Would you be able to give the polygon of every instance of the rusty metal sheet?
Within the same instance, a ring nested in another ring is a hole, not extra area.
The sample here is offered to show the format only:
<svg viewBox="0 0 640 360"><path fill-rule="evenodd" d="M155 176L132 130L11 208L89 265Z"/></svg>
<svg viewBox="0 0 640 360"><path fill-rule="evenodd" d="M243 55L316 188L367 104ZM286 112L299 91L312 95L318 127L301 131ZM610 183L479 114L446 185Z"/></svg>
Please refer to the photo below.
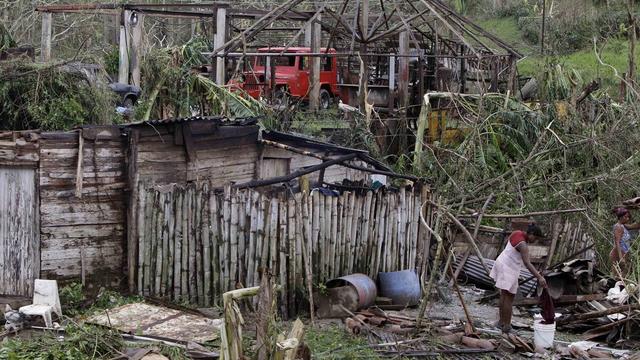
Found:
<svg viewBox="0 0 640 360"><path fill-rule="evenodd" d="M109 310L105 313L90 317L87 322L114 328L120 331L136 335L158 337L175 340L181 342L193 342L202 343L215 340L219 335L219 329L224 320L220 319L211 319L177 310L143 303L134 303L125 305Z"/></svg>

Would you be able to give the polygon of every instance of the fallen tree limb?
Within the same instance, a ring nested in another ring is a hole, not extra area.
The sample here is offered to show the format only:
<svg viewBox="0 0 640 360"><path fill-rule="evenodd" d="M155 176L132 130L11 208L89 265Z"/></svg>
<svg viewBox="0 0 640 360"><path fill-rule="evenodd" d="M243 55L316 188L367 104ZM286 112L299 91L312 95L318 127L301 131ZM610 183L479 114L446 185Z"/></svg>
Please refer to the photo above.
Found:
<svg viewBox="0 0 640 360"><path fill-rule="evenodd" d="M475 240L472 235L461 222L457 219L455 215L445 209L443 210L448 218L455 223L465 236L465 237L472 247L482 266L488 276L490 276L490 271L486 264L479 248L477 245ZM430 204L437 207L442 209L442 207L432 201L429 201Z"/></svg>
<svg viewBox="0 0 640 360"><path fill-rule="evenodd" d="M586 208L577 208L573 209L554 210L534 212L527 213L521 214L484 214L484 217L491 218L524 218L537 216L550 215L570 213L583 212L587 210ZM479 216L479 213L472 214L465 214L459 215L459 217L468 218L474 218Z"/></svg>
<svg viewBox="0 0 640 360"><path fill-rule="evenodd" d="M559 325L567 324L576 321L588 320L605 316L617 313L631 312L631 311L640 309L640 304L627 304L629 305L624 305L610 308L605 310L591 312L580 314L572 314L567 317L556 320L556 324Z"/></svg>

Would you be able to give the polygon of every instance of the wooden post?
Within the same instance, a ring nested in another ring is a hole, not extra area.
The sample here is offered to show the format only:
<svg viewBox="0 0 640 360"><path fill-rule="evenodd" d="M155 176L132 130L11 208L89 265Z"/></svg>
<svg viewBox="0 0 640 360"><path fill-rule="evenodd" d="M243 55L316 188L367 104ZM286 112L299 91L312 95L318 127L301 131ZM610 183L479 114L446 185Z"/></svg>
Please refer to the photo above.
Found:
<svg viewBox="0 0 640 360"><path fill-rule="evenodd" d="M214 42L214 47L216 50L221 47L226 43L227 37L227 9L223 7L218 7L216 14L216 32ZM225 57L216 57L216 84L221 85L225 85Z"/></svg>
<svg viewBox="0 0 640 360"><path fill-rule="evenodd" d="M466 93L466 64L466 59L463 57L465 48L464 45L461 45L460 49L460 56L461 54L460 61L460 87L459 92L462 93Z"/></svg>
<svg viewBox="0 0 640 360"><path fill-rule="evenodd" d="M126 10L121 13L120 24L119 49L119 57L118 80L119 83L128 84L129 82L129 43L126 24L128 19L131 12Z"/></svg>
<svg viewBox="0 0 640 360"><path fill-rule="evenodd" d="M136 259L139 259L138 254L138 241L140 219L138 219L139 213L139 194L137 165L138 159L138 152L139 130L132 130L129 134L129 144L127 154L127 179L129 192L127 218L127 248L128 278L129 292L134 293L136 289Z"/></svg>
<svg viewBox="0 0 640 360"><path fill-rule="evenodd" d="M396 128L394 134L398 139L398 145L400 149L405 149L407 139L406 135L408 131L407 112L409 104L409 57L406 56L409 54L409 33L406 31L402 31L399 36L399 52L401 57L399 59L399 72L398 101L398 105L400 110L399 119L396 124Z"/></svg>
<svg viewBox="0 0 640 360"><path fill-rule="evenodd" d="M42 27L41 50L41 61L46 62L50 61L51 57L52 32L52 13L48 12L44 12L42 15Z"/></svg>
<svg viewBox="0 0 640 360"><path fill-rule="evenodd" d="M320 102L320 77L321 57L317 56L309 58L311 59L310 74L310 85L309 104L311 110L318 110ZM321 43L321 26L319 22L322 18L318 14L316 22L312 22L311 27L311 53L320 53Z"/></svg>
<svg viewBox="0 0 640 360"><path fill-rule="evenodd" d="M546 16L546 0L542 0L542 14L541 35L541 40L540 44L541 50L541 54L544 55L545 51L544 46L545 40L545 36Z"/></svg>
<svg viewBox="0 0 640 360"><path fill-rule="evenodd" d="M368 67L369 57L362 55L367 53L367 45L364 41L360 47L360 75L359 90L358 103L361 110L364 114L366 111L366 101L368 82ZM368 33L369 4L369 0L363 0L359 10L360 22L360 29L363 39Z"/></svg>
<svg viewBox="0 0 640 360"><path fill-rule="evenodd" d="M388 105L390 111L395 107L395 92L394 94L395 88L395 56L392 54L390 54L388 59L389 59L388 87L389 89L389 97L388 99L389 103Z"/></svg>
<svg viewBox="0 0 640 360"><path fill-rule="evenodd" d="M126 20L130 22L135 18L138 21L135 23L129 23L129 27L132 33L131 65L132 79L132 84L137 86L141 86L141 75L140 68L142 56L142 35L144 15L137 13L132 13L134 17Z"/></svg>
<svg viewBox="0 0 640 360"><path fill-rule="evenodd" d="M403 114L406 114L406 110L408 106L409 94L408 96L409 74L409 59L407 56L409 53L409 36L407 31L402 31L399 36L399 54L401 57L399 58L398 93L399 106Z"/></svg>

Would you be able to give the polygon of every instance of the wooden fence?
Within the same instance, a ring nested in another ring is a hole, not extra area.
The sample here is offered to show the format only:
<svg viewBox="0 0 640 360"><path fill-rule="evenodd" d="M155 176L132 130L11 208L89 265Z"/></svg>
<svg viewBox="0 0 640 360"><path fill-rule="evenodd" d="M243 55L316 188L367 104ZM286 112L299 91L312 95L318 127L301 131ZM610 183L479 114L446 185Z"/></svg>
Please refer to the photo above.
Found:
<svg viewBox="0 0 640 360"><path fill-rule="evenodd" d="M426 268L428 256L421 256L429 248L430 234L418 223L422 204L432 196L427 189L416 190L348 192L333 196L314 191L309 195L286 193L263 193L253 190L236 190L228 187L223 191L213 191L208 183L181 187L175 185L148 189L140 188L137 210L138 248L136 272L138 293L145 295L195 303L206 306L220 303L222 293L238 286L258 286L260 281L259 273L268 268L282 287L280 302L284 313L296 306L296 295L306 293L305 267L310 266L314 284L322 283L329 279L357 272L366 273L375 279L378 272L415 268L419 271ZM428 206L424 209L427 221L433 218Z"/></svg>

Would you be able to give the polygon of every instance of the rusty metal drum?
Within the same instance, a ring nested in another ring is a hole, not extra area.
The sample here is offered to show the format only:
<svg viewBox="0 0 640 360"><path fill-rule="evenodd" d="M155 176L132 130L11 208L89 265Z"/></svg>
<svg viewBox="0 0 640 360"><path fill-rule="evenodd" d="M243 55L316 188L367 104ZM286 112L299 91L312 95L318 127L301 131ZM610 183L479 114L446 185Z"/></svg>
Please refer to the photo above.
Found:
<svg viewBox="0 0 640 360"><path fill-rule="evenodd" d="M327 281L326 286L329 288L339 287L347 285L351 285L356 289L358 296L358 305L359 309L367 308L375 304L375 300L377 296L377 288L375 283L371 278L364 274L356 273Z"/></svg>
<svg viewBox="0 0 640 360"><path fill-rule="evenodd" d="M388 272L383 272L379 273L380 295L391 299L394 305L412 306L417 305L421 297L421 288L419 279L416 273L411 270L402 270L404 271Z"/></svg>

